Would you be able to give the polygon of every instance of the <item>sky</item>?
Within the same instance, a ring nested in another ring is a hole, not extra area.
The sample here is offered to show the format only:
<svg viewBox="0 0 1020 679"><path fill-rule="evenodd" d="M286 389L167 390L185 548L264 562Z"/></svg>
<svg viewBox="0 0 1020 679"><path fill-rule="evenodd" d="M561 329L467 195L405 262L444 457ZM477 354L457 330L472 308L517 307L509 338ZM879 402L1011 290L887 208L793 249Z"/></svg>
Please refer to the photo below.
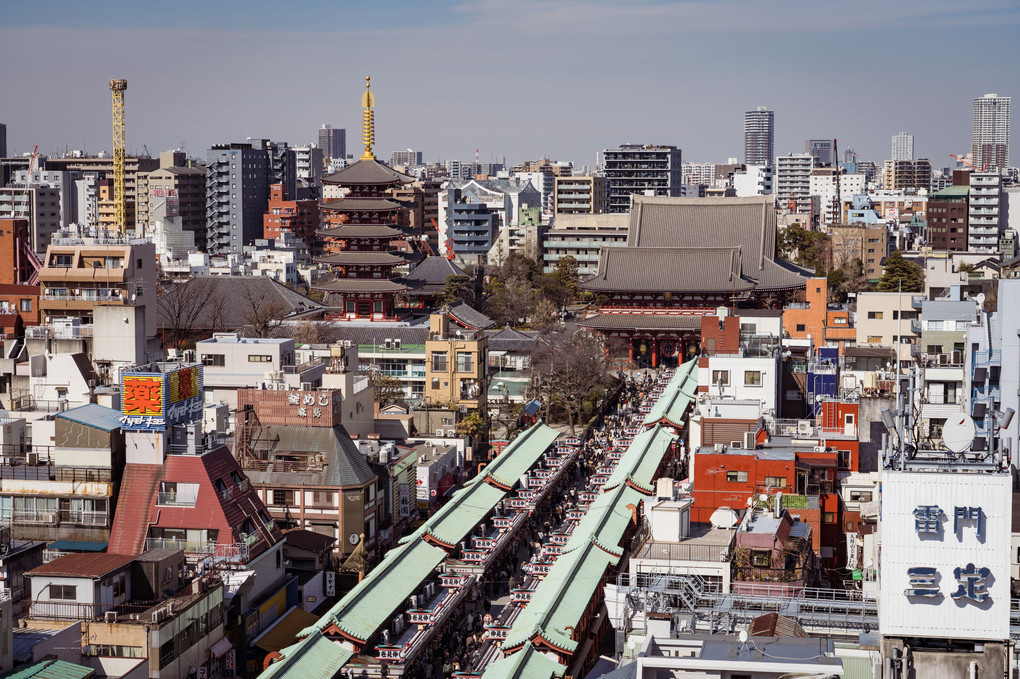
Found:
<svg viewBox="0 0 1020 679"><path fill-rule="evenodd" d="M255 0L177 0L169 4L119 0L31 2L8 0L0 14L0 121L7 124L9 152L57 155L71 148L93 153L111 149L110 78L125 78L128 154L180 148L204 159L208 146L256 136L302 145L314 142L321 123L348 128L348 153L360 154L360 97L368 74L376 97L376 156L386 160L392 150L421 150L426 160L506 158L511 164L542 157L593 165L598 150L628 142L679 145L685 161L720 162L743 155L743 113L763 104L776 112L776 153L802 152L805 138L837 138L840 148L853 147L864 161L888 159L891 136L904 130L915 136L915 157L928 157L937 169L971 148L973 99L989 92L1020 98L1020 69L1015 41L1020 34L1020 4L1015 0L515 0L375 0L311 0L293 4ZM1015 142L1011 162L1020 162Z"/></svg>

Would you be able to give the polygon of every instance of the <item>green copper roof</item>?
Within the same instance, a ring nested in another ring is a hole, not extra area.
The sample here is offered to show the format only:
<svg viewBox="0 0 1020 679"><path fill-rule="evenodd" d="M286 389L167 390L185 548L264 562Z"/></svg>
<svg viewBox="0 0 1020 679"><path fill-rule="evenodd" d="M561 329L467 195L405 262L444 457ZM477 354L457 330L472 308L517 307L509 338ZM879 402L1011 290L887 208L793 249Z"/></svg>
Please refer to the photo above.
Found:
<svg viewBox="0 0 1020 679"><path fill-rule="evenodd" d="M504 451L488 464L483 473L487 473L497 480L509 486L514 485L523 474L534 465L545 451L555 440L559 436L558 432L550 428L540 421L517 436Z"/></svg>
<svg viewBox="0 0 1020 679"><path fill-rule="evenodd" d="M6 676L5 679L85 679L94 675L96 671L92 668L59 660L48 660L31 665Z"/></svg>
<svg viewBox="0 0 1020 679"><path fill-rule="evenodd" d="M484 679L549 679L562 676L566 668L531 646L523 650L495 662L487 667L483 675Z"/></svg>
<svg viewBox="0 0 1020 679"><path fill-rule="evenodd" d="M300 632L298 637L316 633L333 621L344 632L359 640L366 640L386 622L418 586L426 575L438 566L448 554L442 549L419 540L415 540L391 550L377 567L316 623Z"/></svg>
<svg viewBox="0 0 1020 679"><path fill-rule="evenodd" d="M317 633L293 645L282 649L280 653L284 658L273 663L260 675L260 679L332 679L354 653Z"/></svg>
<svg viewBox="0 0 1020 679"><path fill-rule="evenodd" d="M482 481L482 477L475 477L469 485L457 491L447 504L421 526L419 533L427 532L445 544L456 544L465 538L475 526L481 522L506 495L506 491Z"/></svg>
<svg viewBox="0 0 1020 679"><path fill-rule="evenodd" d="M642 486L649 487L668 447L677 437L660 426L643 431L635 437L623 456L618 462L615 469L605 485L605 489L610 489L618 485L623 484L629 479Z"/></svg>
<svg viewBox="0 0 1020 679"><path fill-rule="evenodd" d="M678 367L675 374L666 387L662 396L658 398L651 411L644 420L644 425L650 425L664 420L676 426L681 425L685 413L689 405L696 396L698 384L698 376L697 359L693 359Z"/></svg>

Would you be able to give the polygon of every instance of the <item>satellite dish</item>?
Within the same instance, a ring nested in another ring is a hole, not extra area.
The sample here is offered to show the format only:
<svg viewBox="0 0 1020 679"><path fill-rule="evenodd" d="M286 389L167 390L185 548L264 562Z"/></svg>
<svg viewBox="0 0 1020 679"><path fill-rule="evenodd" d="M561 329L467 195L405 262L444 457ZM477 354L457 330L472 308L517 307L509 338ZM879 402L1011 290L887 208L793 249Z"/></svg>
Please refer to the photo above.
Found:
<svg viewBox="0 0 1020 679"><path fill-rule="evenodd" d="M962 453L972 445L976 431L974 421L965 413L958 413L948 418L943 428L942 442L945 447L955 453Z"/></svg>
<svg viewBox="0 0 1020 679"><path fill-rule="evenodd" d="M983 308L984 306L985 300L986 298L984 293L979 293L975 298L978 306Z"/></svg>
<svg viewBox="0 0 1020 679"><path fill-rule="evenodd" d="M739 518L736 512L732 509L728 507L721 507L714 511L710 518L710 522L714 528L731 528L738 523Z"/></svg>
<svg viewBox="0 0 1020 679"><path fill-rule="evenodd" d="M748 639L748 634L746 630L740 630L738 637L741 644L746 643Z"/></svg>

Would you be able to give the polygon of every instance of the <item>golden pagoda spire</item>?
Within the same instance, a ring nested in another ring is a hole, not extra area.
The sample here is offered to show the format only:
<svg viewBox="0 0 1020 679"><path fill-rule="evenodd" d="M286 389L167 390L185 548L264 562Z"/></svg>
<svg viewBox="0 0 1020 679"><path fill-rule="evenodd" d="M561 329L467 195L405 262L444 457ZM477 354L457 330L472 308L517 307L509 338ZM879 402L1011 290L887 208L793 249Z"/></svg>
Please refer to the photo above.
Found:
<svg viewBox="0 0 1020 679"><path fill-rule="evenodd" d="M362 160L376 160L373 151L373 146L375 141L374 122L374 96L370 90L370 76L366 76L366 90L363 95L362 99L363 113L363 127L362 134L364 151L361 157Z"/></svg>

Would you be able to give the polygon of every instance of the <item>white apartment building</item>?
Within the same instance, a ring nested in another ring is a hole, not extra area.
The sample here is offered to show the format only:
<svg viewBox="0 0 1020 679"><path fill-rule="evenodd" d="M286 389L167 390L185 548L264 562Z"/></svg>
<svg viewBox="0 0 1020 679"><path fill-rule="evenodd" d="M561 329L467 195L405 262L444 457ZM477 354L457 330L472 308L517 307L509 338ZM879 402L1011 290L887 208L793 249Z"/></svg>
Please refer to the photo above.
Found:
<svg viewBox="0 0 1020 679"><path fill-rule="evenodd" d="M914 140L913 135L903 132L892 137L891 150L891 159L896 162L901 160L908 161L913 160L913 144Z"/></svg>
<svg viewBox="0 0 1020 679"><path fill-rule="evenodd" d="M745 170L733 172L733 186L737 197L745 197L759 195L769 195L773 193L773 169L771 165L746 165Z"/></svg>
<svg viewBox="0 0 1020 679"><path fill-rule="evenodd" d="M808 153L793 153L777 157L774 182L777 209L786 210L791 212L812 214L814 210L810 187L811 174L814 166L814 157Z"/></svg>
<svg viewBox="0 0 1020 679"><path fill-rule="evenodd" d="M917 341L918 333L911 321L917 320L922 297L916 293L882 292L865 292L857 295L856 341L858 346L875 346L898 347L899 368L903 373L913 365L912 348Z"/></svg>
<svg viewBox="0 0 1020 679"><path fill-rule="evenodd" d="M843 217L835 212L835 190L836 184L834 175L811 175L809 179L809 191L811 195L818 197L820 215L820 219L823 224L841 223ZM864 174L847 174L839 176L840 203L851 202L852 196L866 194L867 190L866 178Z"/></svg>
<svg viewBox="0 0 1020 679"><path fill-rule="evenodd" d="M972 252L992 253L997 251L1001 225L1002 179L998 172L971 172L970 177L970 190L968 210L968 250Z"/></svg>

